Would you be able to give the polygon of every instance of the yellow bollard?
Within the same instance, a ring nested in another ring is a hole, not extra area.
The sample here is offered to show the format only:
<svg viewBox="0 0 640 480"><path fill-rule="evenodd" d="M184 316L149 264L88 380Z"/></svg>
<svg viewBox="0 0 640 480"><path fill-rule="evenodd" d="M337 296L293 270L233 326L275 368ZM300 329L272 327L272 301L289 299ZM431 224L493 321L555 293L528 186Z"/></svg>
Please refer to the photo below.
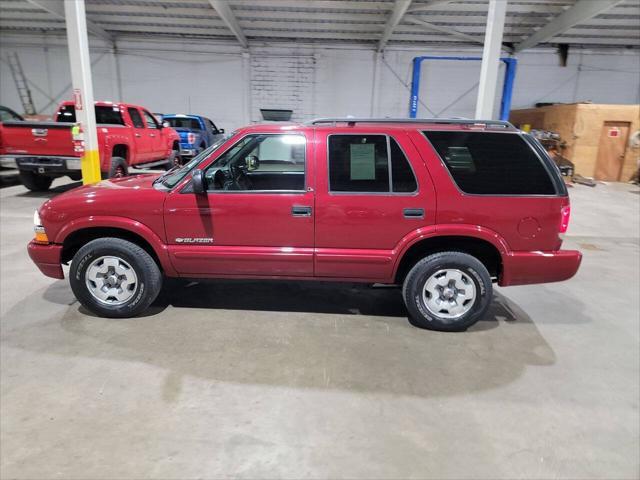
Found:
<svg viewBox="0 0 640 480"><path fill-rule="evenodd" d="M81 159L81 166L83 185L92 184L101 181L100 161L99 150L91 150L89 151L85 151Z"/></svg>

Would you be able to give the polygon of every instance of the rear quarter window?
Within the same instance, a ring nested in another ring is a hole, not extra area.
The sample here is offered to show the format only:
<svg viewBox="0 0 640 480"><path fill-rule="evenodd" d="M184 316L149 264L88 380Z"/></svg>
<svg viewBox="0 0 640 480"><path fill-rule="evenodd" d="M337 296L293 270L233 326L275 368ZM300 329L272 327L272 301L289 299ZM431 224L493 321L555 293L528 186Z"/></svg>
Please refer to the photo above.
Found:
<svg viewBox="0 0 640 480"><path fill-rule="evenodd" d="M553 195L557 193L553 182L547 169L534 151L520 135L507 133L468 132L454 131L425 131L423 133L433 146L449 171L454 181L463 192L471 194L498 195Z"/></svg>
<svg viewBox="0 0 640 480"><path fill-rule="evenodd" d="M119 107L115 106L96 106L95 111L96 123L99 124L124 125L124 123ZM74 107L73 105L64 105L57 113L57 122L69 122L74 123L77 121Z"/></svg>

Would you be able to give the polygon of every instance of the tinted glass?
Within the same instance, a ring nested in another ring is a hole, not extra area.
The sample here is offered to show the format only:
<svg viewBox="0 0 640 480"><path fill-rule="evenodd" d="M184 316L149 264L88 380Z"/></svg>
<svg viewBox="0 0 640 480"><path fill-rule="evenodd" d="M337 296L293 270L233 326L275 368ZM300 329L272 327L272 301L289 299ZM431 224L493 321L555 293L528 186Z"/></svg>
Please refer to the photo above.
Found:
<svg viewBox="0 0 640 480"><path fill-rule="evenodd" d="M391 155L392 181L394 192L402 193L415 192L417 189L417 182L408 160L402 150L394 139L390 137Z"/></svg>
<svg viewBox="0 0 640 480"><path fill-rule="evenodd" d="M387 137L383 135L331 135L328 140L329 150L329 170L330 190L336 192L389 192L389 169L387 147Z"/></svg>
<svg viewBox="0 0 640 480"><path fill-rule="evenodd" d="M97 124L103 124L124 125L124 123L119 108L115 106L95 106L95 113ZM57 122L68 122L75 123L76 119L75 110L73 105L65 105L58 111L57 118Z"/></svg>
<svg viewBox="0 0 640 480"><path fill-rule="evenodd" d="M175 128L183 128L193 130L200 130L201 128L200 122L198 120L190 118L184 118L178 117L166 118L165 116L164 121L169 123L170 127Z"/></svg>
<svg viewBox="0 0 640 480"><path fill-rule="evenodd" d="M444 162L458 186L464 193L495 195L523 195L556 194L555 189L549 174L541 161L529 145L517 134L505 133L428 131L424 133Z"/></svg>
<svg viewBox="0 0 640 480"><path fill-rule="evenodd" d="M136 108L129 107L128 112L131 118L133 124L135 128L144 128L144 124L139 112Z"/></svg>

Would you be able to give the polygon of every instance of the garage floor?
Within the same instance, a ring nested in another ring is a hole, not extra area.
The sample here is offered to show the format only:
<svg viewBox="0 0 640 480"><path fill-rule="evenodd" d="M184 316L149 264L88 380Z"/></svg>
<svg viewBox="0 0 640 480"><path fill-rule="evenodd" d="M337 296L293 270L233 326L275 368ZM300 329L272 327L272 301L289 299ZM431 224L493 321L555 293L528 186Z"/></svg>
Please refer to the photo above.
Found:
<svg viewBox="0 0 640 480"><path fill-rule="evenodd" d="M148 316L123 321L92 317L74 299L66 282L43 277L27 257L25 245L32 236L32 212L47 196L27 193L20 185L0 190L1 284L1 478L210 478L214 477L359 478L636 478L640 475L639 440L639 237L640 189L624 184L572 187L573 217L566 246L584 251L584 263L576 278L566 283L499 289L487 318L465 334L447 334L418 330L408 324L398 290L297 283L231 282L167 286L160 302Z"/></svg>

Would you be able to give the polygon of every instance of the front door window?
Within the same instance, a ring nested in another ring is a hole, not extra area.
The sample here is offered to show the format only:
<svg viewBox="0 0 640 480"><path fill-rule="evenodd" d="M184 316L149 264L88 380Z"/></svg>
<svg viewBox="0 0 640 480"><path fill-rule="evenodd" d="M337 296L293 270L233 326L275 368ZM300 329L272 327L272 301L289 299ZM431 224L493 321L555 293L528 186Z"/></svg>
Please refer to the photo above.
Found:
<svg viewBox="0 0 640 480"><path fill-rule="evenodd" d="M306 141L304 136L291 134L256 134L245 136L219 158L206 170L205 175L208 190L212 192L237 191L287 192L299 192L305 190L305 159Z"/></svg>

